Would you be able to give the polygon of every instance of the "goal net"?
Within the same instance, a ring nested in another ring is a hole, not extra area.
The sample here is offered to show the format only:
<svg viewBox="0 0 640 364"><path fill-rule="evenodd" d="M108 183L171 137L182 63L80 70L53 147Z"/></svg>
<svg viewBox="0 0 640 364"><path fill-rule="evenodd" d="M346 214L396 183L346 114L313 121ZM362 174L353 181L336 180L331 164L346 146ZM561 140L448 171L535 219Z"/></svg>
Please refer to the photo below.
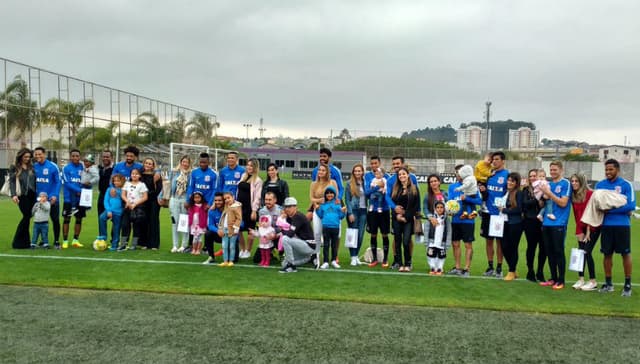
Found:
<svg viewBox="0 0 640 364"><path fill-rule="evenodd" d="M210 166L217 172L226 165L226 154L232 150L211 147L204 145L200 145L177 143L170 143L169 150L169 169L173 169L177 167L182 157L186 155L190 158L192 168L198 168L199 155L203 152L209 153L210 158Z"/></svg>

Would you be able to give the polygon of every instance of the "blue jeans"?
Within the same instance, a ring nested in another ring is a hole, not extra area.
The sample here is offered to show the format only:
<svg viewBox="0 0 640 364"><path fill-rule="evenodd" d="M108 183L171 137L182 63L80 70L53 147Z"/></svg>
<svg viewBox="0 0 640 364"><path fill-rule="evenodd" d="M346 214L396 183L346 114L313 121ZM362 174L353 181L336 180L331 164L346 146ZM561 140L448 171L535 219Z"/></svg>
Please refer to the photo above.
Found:
<svg viewBox="0 0 640 364"><path fill-rule="evenodd" d="M112 222L112 226L111 235L112 236L111 245L112 248L117 248L120 240L121 219L121 215L112 214L111 218ZM108 214L105 210L99 217L99 236L105 240L107 239L107 226Z"/></svg>
<svg viewBox="0 0 640 364"><path fill-rule="evenodd" d="M354 228L358 229L357 248L349 248L351 258L352 257L358 257L362 245L366 222L367 220L367 210L364 208L359 208L357 209L353 209L352 213L355 218L354 222L348 224L348 228Z"/></svg>
<svg viewBox="0 0 640 364"><path fill-rule="evenodd" d="M36 245L38 241L38 237L41 236L43 246L44 244L48 245L48 222L34 222L33 227L33 235L31 243L32 245Z"/></svg>
<svg viewBox="0 0 640 364"><path fill-rule="evenodd" d="M235 256L236 246L236 241L239 235L231 235L225 234L222 239L223 257L223 261L226 262L233 261Z"/></svg>

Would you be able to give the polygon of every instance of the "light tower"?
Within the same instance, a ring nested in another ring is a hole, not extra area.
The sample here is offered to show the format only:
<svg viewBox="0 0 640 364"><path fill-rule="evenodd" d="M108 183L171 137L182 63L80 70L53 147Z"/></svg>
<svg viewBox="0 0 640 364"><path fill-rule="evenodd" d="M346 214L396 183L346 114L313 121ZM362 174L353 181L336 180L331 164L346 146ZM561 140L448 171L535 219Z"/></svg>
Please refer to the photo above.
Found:
<svg viewBox="0 0 640 364"><path fill-rule="evenodd" d="M243 127L247 128L246 129L246 140L248 143L249 139L248 134L249 130L253 125L249 123L245 123L244 125L243 123Z"/></svg>
<svg viewBox="0 0 640 364"><path fill-rule="evenodd" d="M263 119L262 115L261 115L259 123L260 123L259 131L259 135L261 139L262 139L264 135L264 131L266 131L265 127L264 129Z"/></svg>
<svg viewBox="0 0 640 364"><path fill-rule="evenodd" d="M486 105L485 118L487 126L486 138L487 140L486 149L487 153L491 149L490 142L490 108L492 104L491 101L488 101L484 104Z"/></svg>

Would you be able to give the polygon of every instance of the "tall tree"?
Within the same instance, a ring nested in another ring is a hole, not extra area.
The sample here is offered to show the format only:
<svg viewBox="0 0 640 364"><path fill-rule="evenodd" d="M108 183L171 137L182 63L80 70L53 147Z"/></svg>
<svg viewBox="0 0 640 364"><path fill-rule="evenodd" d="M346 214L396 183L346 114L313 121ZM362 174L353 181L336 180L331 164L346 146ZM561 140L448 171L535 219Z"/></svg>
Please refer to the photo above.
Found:
<svg viewBox="0 0 640 364"><path fill-rule="evenodd" d="M8 84L4 92L0 93L0 109L6 111L7 128L2 127L2 135L5 139L11 131L15 131L15 138L20 141L23 146L25 146L27 133L32 131L37 128L36 122L39 114L36 101L31 100L28 85L18 74L12 82Z"/></svg>
<svg viewBox="0 0 640 364"><path fill-rule="evenodd" d="M69 129L69 142L70 146L77 146L76 140L76 136L81 125L86 112L93 110L95 105L93 100L85 100L76 102L72 102L56 98L52 98L46 102L44 109L48 116L44 119L52 123L60 133L65 124Z"/></svg>
<svg viewBox="0 0 640 364"><path fill-rule="evenodd" d="M217 128L219 128L219 124L216 120L211 120L211 117L205 114L200 113L196 113L185 126L187 127L187 136L205 145L217 145L217 140L213 137L217 135Z"/></svg>
<svg viewBox="0 0 640 364"><path fill-rule="evenodd" d="M182 143L184 140L185 134L185 130L187 122L184 113L178 113L175 120L172 120L169 124L167 129L171 140L175 142Z"/></svg>
<svg viewBox="0 0 640 364"><path fill-rule="evenodd" d="M138 132L141 137L148 143L167 143L167 134L168 130L160 124L159 120L157 116L151 112L145 112L138 115L138 117L134 120L134 124L138 127Z"/></svg>

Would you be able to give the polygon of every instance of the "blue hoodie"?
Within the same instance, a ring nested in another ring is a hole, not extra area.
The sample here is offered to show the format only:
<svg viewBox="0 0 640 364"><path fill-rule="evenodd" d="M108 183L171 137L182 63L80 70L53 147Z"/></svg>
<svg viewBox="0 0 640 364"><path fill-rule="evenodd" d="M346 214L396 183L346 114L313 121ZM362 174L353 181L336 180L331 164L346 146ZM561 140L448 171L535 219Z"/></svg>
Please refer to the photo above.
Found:
<svg viewBox="0 0 640 364"><path fill-rule="evenodd" d="M328 186L325 191L325 197L328 192L332 192L334 195L334 199L330 201L327 201L321 204L316 211L317 215L321 218L323 227L332 228L340 228L340 220L344 218L345 214L342 210L341 205L336 203L337 193L336 189L332 186Z"/></svg>
<svg viewBox="0 0 640 364"><path fill-rule="evenodd" d="M111 186L107 190L104 197L104 207L106 212L110 212L115 215L121 216L123 212L123 202L121 196L122 189ZM116 196L112 197L111 194L111 190L115 190Z"/></svg>
<svg viewBox="0 0 640 364"><path fill-rule="evenodd" d="M54 196L58 201L61 187L60 173L57 165L47 159L42 163L35 162L33 165L36 177L36 196L43 192L47 193L50 199Z"/></svg>
<svg viewBox="0 0 640 364"><path fill-rule="evenodd" d="M69 163L63 168L62 179L63 185L63 189L64 203L69 203L73 206L77 206L80 200L80 195L82 188L81 177L84 167L82 163L75 164L73 163Z"/></svg>

